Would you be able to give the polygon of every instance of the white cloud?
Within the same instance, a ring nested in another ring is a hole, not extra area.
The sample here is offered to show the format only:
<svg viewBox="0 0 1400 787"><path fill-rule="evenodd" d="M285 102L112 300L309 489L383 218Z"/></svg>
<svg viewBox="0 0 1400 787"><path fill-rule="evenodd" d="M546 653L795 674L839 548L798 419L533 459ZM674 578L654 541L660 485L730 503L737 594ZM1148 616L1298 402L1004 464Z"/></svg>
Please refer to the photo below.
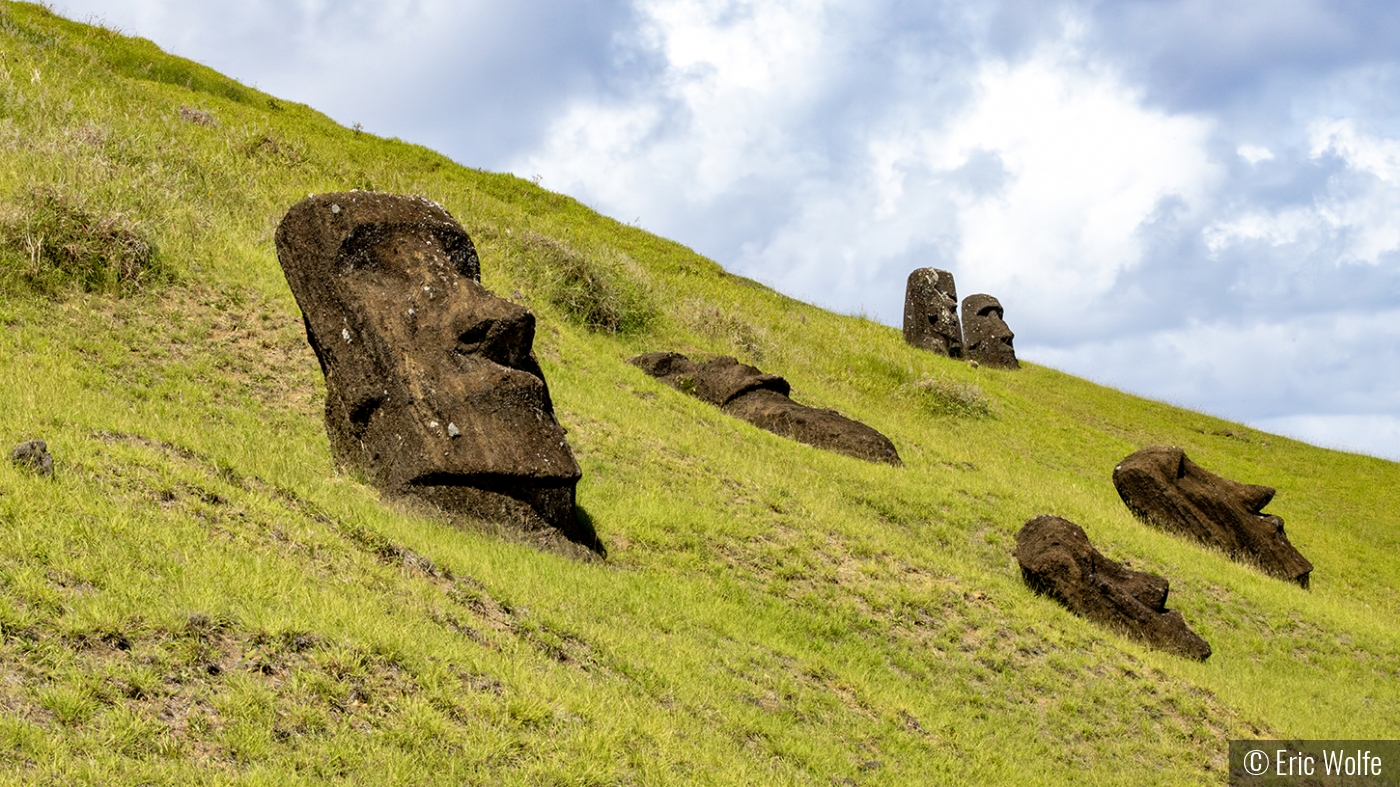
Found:
<svg viewBox="0 0 1400 787"><path fill-rule="evenodd" d="M958 266L985 287L1051 304L1057 311L1082 307L1112 286L1118 273L1141 259L1138 230L1164 197L1176 196L1196 210L1217 177L1205 149L1212 124L1195 117L1166 114L1142 107L1141 98L1112 75L1080 64L1072 47L1061 45L1015 67L993 62L980 75L981 97L938 144L954 165L979 147L998 153L1009 174L1004 191L964 204L958 219L963 234Z"/></svg>
<svg viewBox="0 0 1400 787"><path fill-rule="evenodd" d="M1247 210L1234 217L1216 223L1206 229L1204 237L1211 252L1217 255L1230 246L1253 241L1275 246L1297 245L1301 254L1322 252L1331 256L1335 262L1377 264L1385 254L1400 250L1400 225L1395 218L1400 212L1400 141L1359 132L1355 119L1319 118L1309 125L1310 159L1317 161L1332 155L1341 161L1345 169L1330 177L1325 192L1316 194L1312 203L1270 211Z"/></svg>
<svg viewBox="0 0 1400 787"><path fill-rule="evenodd" d="M664 85L641 102L580 101L554 124L543 147L512 165L513 172L541 173L551 187L579 195L614 216L639 216L648 228L679 236L728 265L798 296L841 309L863 308L888 322L897 322L907 270L924 264L955 268L966 291L989 291L1026 304L1022 320L1050 319L1049 311L1082 308L1112 286L1118 273L1141 259L1138 230L1164 197L1175 196L1197 209L1217 176L1205 151L1212 124L1203 119L1151 110L1111 72L1088 66L1071 39L1043 49L1022 63L990 62L975 70L933 69L930 59L903 58L879 88L892 96L855 119L820 115L832 95L852 35L841 3L811 0L717 5L693 0L648 1L648 42L668 63ZM694 228L693 216L722 203L744 203L778 214L746 235ZM823 122L831 133L815 136L810 127Z"/></svg>
<svg viewBox="0 0 1400 787"><path fill-rule="evenodd" d="M1384 414L1334 415L1328 414L1300 414L1273 418L1260 419L1248 422L1251 427L1324 447L1364 454L1400 462L1400 416Z"/></svg>
<svg viewBox="0 0 1400 787"><path fill-rule="evenodd" d="M1237 149L1237 154L1251 164L1257 164L1263 161L1272 161L1275 157L1274 153L1268 148L1264 146L1246 143L1240 145Z"/></svg>

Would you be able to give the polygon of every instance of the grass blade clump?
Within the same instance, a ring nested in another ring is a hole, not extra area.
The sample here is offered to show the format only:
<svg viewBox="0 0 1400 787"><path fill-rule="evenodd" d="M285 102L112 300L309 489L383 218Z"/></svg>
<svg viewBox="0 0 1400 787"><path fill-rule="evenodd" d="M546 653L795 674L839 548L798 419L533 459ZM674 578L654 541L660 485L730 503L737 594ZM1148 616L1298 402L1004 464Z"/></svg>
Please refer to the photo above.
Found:
<svg viewBox="0 0 1400 787"><path fill-rule="evenodd" d="M980 387L972 383L965 383L934 377L914 383L912 387L922 407L931 414L956 417L973 418L988 417L992 415L991 403Z"/></svg>
<svg viewBox="0 0 1400 787"><path fill-rule="evenodd" d="M653 300L645 273L626 255L609 249L586 254L557 239L535 233L525 233L522 238L526 274L544 298L573 320L592 330L615 334L635 333L650 326L659 312Z"/></svg>
<svg viewBox="0 0 1400 787"><path fill-rule="evenodd" d="M42 294L53 295L74 289L90 292L126 294L168 279L169 273L161 263L156 246L140 233L136 224L120 213L96 215L52 187L39 187L27 193L0 218L0 269L7 284L20 284Z"/></svg>

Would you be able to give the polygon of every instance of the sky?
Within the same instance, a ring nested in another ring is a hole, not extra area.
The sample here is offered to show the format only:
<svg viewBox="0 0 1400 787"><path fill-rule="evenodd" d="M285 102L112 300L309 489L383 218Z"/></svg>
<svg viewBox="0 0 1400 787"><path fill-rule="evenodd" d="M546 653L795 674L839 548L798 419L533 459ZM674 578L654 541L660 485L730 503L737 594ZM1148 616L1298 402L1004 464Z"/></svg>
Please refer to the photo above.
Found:
<svg viewBox="0 0 1400 787"><path fill-rule="evenodd" d="M988 292L1001 300L1020 357L1128 391L1320 444L1400 460L1400 4L1383 0L625 0L248 0L234 4L147 0L55 0L56 12L140 36L274 95L311 105L347 125L429 146L468 166L515 173L623 221L684 243L728 269L820 306L900 326L906 276L918 266L951 270L960 295Z"/></svg>

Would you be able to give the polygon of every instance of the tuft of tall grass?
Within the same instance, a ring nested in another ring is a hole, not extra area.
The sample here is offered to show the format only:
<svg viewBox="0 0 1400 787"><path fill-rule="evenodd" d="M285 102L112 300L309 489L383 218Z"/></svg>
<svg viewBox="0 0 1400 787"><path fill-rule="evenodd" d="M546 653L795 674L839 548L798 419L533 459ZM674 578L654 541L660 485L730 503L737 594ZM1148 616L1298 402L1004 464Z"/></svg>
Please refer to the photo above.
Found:
<svg viewBox="0 0 1400 787"><path fill-rule="evenodd" d="M936 415L979 418L993 415L991 401L977 384L959 382L942 378L932 377L912 384L912 388L924 410Z"/></svg>
<svg viewBox="0 0 1400 787"><path fill-rule="evenodd" d="M749 359L756 363L763 361L768 348L768 333L731 309L725 310L701 298L688 298L681 303L678 313L682 320L692 329L727 346L739 357Z"/></svg>
<svg viewBox="0 0 1400 787"><path fill-rule="evenodd" d="M140 232L136 223L121 213L94 214L53 187L32 188L0 216L0 276L44 294L55 295L71 289L103 293L126 294L170 279L170 271L163 265L156 246Z"/></svg>
<svg viewBox="0 0 1400 787"><path fill-rule="evenodd" d="M611 249L583 252L558 239L532 232L522 233L521 242L525 264L523 273L546 299L571 319L592 330L615 334L636 333L649 327L659 315L645 272L625 254Z"/></svg>

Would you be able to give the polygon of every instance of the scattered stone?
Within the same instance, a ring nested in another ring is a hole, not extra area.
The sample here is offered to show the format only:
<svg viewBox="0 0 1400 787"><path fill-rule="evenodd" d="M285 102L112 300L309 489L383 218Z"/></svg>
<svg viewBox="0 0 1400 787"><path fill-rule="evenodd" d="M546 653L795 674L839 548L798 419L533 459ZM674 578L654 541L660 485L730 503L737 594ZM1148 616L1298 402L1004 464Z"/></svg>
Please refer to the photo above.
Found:
<svg viewBox="0 0 1400 787"><path fill-rule="evenodd" d="M973 294L963 300L962 307L966 356L989 366L1011 369L1019 369L1013 346L1014 334L1004 320L1004 310L997 298L985 294Z"/></svg>
<svg viewBox="0 0 1400 787"><path fill-rule="evenodd" d="M212 127L217 126L217 122L213 114L207 110L203 110L187 107L181 107L179 110L179 115L182 120L193 123Z"/></svg>
<svg viewBox="0 0 1400 787"><path fill-rule="evenodd" d="M1281 517L1261 513L1277 492L1271 487L1247 484L1217 476L1192 462L1179 447L1159 445L1142 449L1123 459L1113 471L1113 482L1126 506L1140 519L1159 528L1188 537L1218 549L1237 561L1254 564L1266 573L1308 587L1313 565L1288 541Z"/></svg>
<svg viewBox="0 0 1400 787"><path fill-rule="evenodd" d="M14 447L10 455L10 459L16 466L28 469L45 477L52 477L54 469L54 461L44 440L30 440L19 444Z"/></svg>
<svg viewBox="0 0 1400 787"><path fill-rule="evenodd" d="M911 345L953 358L961 358L964 353L963 330L958 318L958 305L956 289L952 273L934 268L919 268L910 273L907 281L903 332L905 341Z"/></svg>
<svg viewBox="0 0 1400 787"><path fill-rule="evenodd" d="M878 431L829 409L811 408L789 399L790 385L780 376L766 373L726 355L698 364L678 353L662 352L637 356L628 362L669 385L719 407L727 413L768 431L810 445L870 461L902 464L893 443Z"/></svg>
<svg viewBox="0 0 1400 787"><path fill-rule="evenodd" d="M1119 630L1154 647L1197 660L1204 660L1212 654L1209 644L1190 629L1178 611L1165 608L1170 583L1161 576L1129 569L1099 553L1078 525L1059 517L1040 515L1028 521L1017 535L1014 555L1021 567L1023 579L1032 590L1055 599L1077 615Z"/></svg>
<svg viewBox="0 0 1400 787"><path fill-rule="evenodd" d="M602 550L591 524L575 510L575 489L581 473L554 413L544 376L532 352L536 318L528 309L492 294L480 284L479 258L466 232L441 206L419 197L363 192L312 195L290 209L275 232L279 261L303 314L308 339L320 362L327 383L326 422L335 458L364 472L370 482L391 495L411 498L529 532L555 533L595 551Z"/></svg>

